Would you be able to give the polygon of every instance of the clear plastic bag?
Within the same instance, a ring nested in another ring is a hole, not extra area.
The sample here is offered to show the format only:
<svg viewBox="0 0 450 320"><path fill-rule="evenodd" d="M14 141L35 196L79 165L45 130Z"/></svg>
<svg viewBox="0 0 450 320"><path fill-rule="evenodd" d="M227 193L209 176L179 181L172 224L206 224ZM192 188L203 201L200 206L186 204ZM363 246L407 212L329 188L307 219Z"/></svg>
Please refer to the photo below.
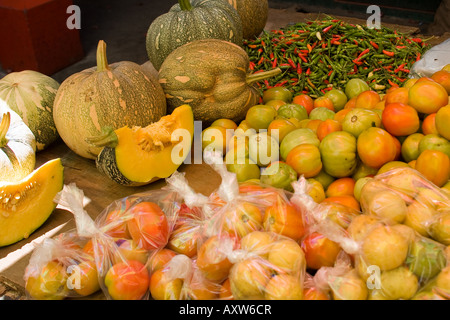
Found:
<svg viewBox="0 0 450 320"><path fill-rule="evenodd" d="M414 63L411 68L410 77L418 78L423 77L430 77L434 73L442 69L445 65L450 64L450 38L441 43L432 47L427 51L425 53L420 60Z"/></svg>
<svg viewBox="0 0 450 320"><path fill-rule="evenodd" d="M88 239L79 236L75 231L62 233L53 238L47 238L40 244L36 247L31 256L24 274L25 286L28 298L39 300L59 300L67 298L78 298L88 296L100 290L100 288L94 256L82 249L88 240Z"/></svg>

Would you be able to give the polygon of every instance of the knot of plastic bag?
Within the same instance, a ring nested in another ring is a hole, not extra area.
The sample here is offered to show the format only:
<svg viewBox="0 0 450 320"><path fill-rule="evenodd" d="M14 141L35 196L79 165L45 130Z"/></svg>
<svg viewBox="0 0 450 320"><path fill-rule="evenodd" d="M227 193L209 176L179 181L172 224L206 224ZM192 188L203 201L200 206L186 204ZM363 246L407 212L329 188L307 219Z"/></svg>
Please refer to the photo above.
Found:
<svg viewBox="0 0 450 320"><path fill-rule="evenodd" d="M55 196L54 201L57 205L57 207L70 212L74 215L78 235L82 237L92 237L97 234L102 232L96 225L94 221L85 210L84 207L87 199L84 195L83 191L77 187L75 183L72 183L68 185L64 185L62 190Z"/></svg>
<svg viewBox="0 0 450 320"><path fill-rule="evenodd" d="M177 193L182 197L185 203L189 208L198 207L202 208L208 205L210 199L204 195L200 193L196 193L190 186L186 178L185 177L185 173L180 173L182 172L175 171L170 177L166 178L167 185L168 189Z"/></svg>
<svg viewBox="0 0 450 320"><path fill-rule="evenodd" d="M212 167L220 176L222 180L217 192L222 199L227 202L231 202L236 199L239 195L239 185L236 174L228 171L226 165L223 161L223 157L221 153L209 150L206 150L203 157L206 163Z"/></svg>
<svg viewBox="0 0 450 320"><path fill-rule="evenodd" d="M308 193L310 187L309 183L305 177L301 174L300 178L292 183L292 186L294 190L294 193L290 201L295 205L299 207L303 207L306 212L312 212L316 208L318 204L314 200Z"/></svg>
<svg viewBox="0 0 450 320"><path fill-rule="evenodd" d="M185 280L190 278L193 272L193 267L191 258L183 254L178 254L171 259L166 266L167 274L166 272L167 280L169 281L177 279L181 279Z"/></svg>

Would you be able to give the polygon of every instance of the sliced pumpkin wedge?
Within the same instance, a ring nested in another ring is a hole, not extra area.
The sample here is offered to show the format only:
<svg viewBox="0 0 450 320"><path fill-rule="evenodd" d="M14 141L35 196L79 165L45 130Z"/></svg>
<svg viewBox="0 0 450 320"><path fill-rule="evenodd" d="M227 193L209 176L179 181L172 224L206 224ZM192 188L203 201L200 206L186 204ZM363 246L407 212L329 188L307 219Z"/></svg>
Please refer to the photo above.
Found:
<svg viewBox="0 0 450 320"><path fill-rule="evenodd" d="M13 182L0 181L0 246L10 245L28 237L46 221L56 207L56 203L53 201L57 193L62 190L64 177L63 173L64 169L60 157L49 161L45 163L21 180Z"/></svg>
<svg viewBox="0 0 450 320"><path fill-rule="evenodd" d="M92 144L103 147L96 160L98 170L119 184L127 186L138 186L148 184L162 178L167 178L179 168L189 154L192 145L194 129L194 121L192 109L188 104L177 107L170 115L163 116L160 120L145 127L131 127L126 126L116 130L107 132L104 136L87 139Z"/></svg>

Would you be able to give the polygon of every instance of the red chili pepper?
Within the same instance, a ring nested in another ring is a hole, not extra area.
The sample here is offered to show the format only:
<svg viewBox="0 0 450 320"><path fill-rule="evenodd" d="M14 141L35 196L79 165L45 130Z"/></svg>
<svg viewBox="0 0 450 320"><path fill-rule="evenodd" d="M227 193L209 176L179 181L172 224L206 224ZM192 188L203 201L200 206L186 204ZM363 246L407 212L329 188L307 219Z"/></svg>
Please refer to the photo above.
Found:
<svg viewBox="0 0 450 320"><path fill-rule="evenodd" d="M362 65L363 63L363 62L358 60L358 58L357 58L353 60L352 60L355 65Z"/></svg>
<svg viewBox="0 0 450 320"><path fill-rule="evenodd" d="M334 25L331 25L327 27L322 30L323 33L325 33L329 31L333 26Z"/></svg>
<svg viewBox="0 0 450 320"><path fill-rule="evenodd" d="M394 70L394 73L397 73L403 69L403 67L407 64L405 63L404 63L400 65Z"/></svg>
<svg viewBox="0 0 450 320"><path fill-rule="evenodd" d="M259 65L263 63L264 59L264 57L260 57L262 58L259 60L257 64Z"/></svg>
<svg viewBox="0 0 450 320"><path fill-rule="evenodd" d="M378 49L379 48L378 43L377 45L374 41L370 41L370 44L376 49Z"/></svg>
<svg viewBox="0 0 450 320"><path fill-rule="evenodd" d="M421 43L422 41L422 39L418 38L412 38L411 40L417 43Z"/></svg>
<svg viewBox="0 0 450 320"><path fill-rule="evenodd" d="M274 59L274 54L272 51L269 56L271 60Z"/></svg>
<svg viewBox="0 0 450 320"><path fill-rule="evenodd" d="M255 66L255 63L254 62L250 62L249 67L250 70L254 70Z"/></svg>
<svg viewBox="0 0 450 320"><path fill-rule="evenodd" d="M275 58L272 62L272 68L276 68L277 64L277 59L275 56Z"/></svg>
<svg viewBox="0 0 450 320"><path fill-rule="evenodd" d="M308 76L311 72L311 68L310 70L309 66L306 72L306 73Z"/></svg>
<svg viewBox="0 0 450 320"><path fill-rule="evenodd" d="M407 47L405 46L401 46L399 45L395 47L398 49L403 49Z"/></svg>
<svg viewBox="0 0 450 320"><path fill-rule="evenodd" d="M253 44L247 46L250 48L254 49L258 46L254 45L251 45Z"/></svg>
<svg viewBox="0 0 450 320"><path fill-rule="evenodd" d="M390 57L392 57L396 54L395 53L390 51L385 50L381 51L386 55Z"/></svg>
<svg viewBox="0 0 450 320"><path fill-rule="evenodd" d="M358 59L369 52L371 50L368 48L364 50L358 55Z"/></svg>
<svg viewBox="0 0 450 320"><path fill-rule="evenodd" d="M306 58L303 54L299 53L298 54L298 55L303 62L307 63L307 59Z"/></svg>
<svg viewBox="0 0 450 320"><path fill-rule="evenodd" d="M331 41L330 43L334 45L340 45L341 43L342 42L335 40L337 41Z"/></svg>
<svg viewBox="0 0 450 320"><path fill-rule="evenodd" d="M265 47L265 43L262 39L261 41L261 45L264 47Z"/></svg>
<svg viewBox="0 0 450 320"><path fill-rule="evenodd" d="M301 65L299 62L297 65L297 74L300 74L298 75L302 74L302 70L303 71L301 67Z"/></svg>
<svg viewBox="0 0 450 320"><path fill-rule="evenodd" d="M421 52L417 53L416 60L417 61L419 61L421 58L421 54L419 53Z"/></svg>
<svg viewBox="0 0 450 320"><path fill-rule="evenodd" d="M396 84L389 79L388 78L388 82L391 86L395 86Z"/></svg>
<svg viewBox="0 0 450 320"><path fill-rule="evenodd" d="M297 66L296 63L291 59L289 57L288 62L294 70L295 68L296 70Z"/></svg>

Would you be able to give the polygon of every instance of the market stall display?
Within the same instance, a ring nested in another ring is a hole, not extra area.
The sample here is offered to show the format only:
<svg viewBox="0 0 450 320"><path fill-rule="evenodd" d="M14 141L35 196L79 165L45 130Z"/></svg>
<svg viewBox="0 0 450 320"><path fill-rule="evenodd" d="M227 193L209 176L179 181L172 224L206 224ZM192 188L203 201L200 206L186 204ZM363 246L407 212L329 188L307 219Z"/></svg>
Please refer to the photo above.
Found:
<svg viewBox="0 0 450 320"><path fill-rule="evenodd" d="M194 39L171 49L164 57L152 52L161 60L157 70L127 62L107 64L104 41L98 42L98 66L74 75L56 90L53 118L64 149L74 155L69 162L46 152L49 147L35 148L39 137L24 121L27 113L15 113L6 100L1 109L0 143L12 171L0 184L0 223L7 232L0 237L2 249L26 240L56 210L70 214L76 225L37 243L22 276L28 299L189 300L372 300L449 299L449 242L450 169L449 114L450 71L447 63L425 76L412 72L435 48L424 38L385 27L374 29L331 16L292 24L280 29L255 31L237 43L215 38ZM89 168L93 183L105 185L101 193L112 192L100 202L96 196L90 204L96 211L87 213L84 192L92 187L83 183L83 170L72 165L78 162ZM12 158L9 146L16 140L28 144L28 167ZM202 167L201 179L190 180L182 173L196 168L199 153ZM10 138L10 123L29 129L29 136ZM237 17L245 15L236 11L243 3L226 1L223 7ZM69 117L67 111L76 109L86 115L80 123ZM194 191L194 184L207 185L203 193Z"/></svg>

